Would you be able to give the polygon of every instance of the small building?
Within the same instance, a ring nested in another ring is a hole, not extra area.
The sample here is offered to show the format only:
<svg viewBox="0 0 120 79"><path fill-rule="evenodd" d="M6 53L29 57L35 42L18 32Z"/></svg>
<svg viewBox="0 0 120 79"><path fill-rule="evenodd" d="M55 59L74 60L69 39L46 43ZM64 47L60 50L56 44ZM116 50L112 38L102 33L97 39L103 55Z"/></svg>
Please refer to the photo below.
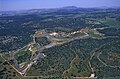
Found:
<svg viewBox="0 0 120 79"><path fill-rule="evenodd" d="M91 74L90 78L94 78L95 76L95 74Z"/></svg>
<svg viewBox="0 0 120 79"><path fill-rule="evenodd" d="M54 32L49 35L54 36L58 35L58 33Z"/></svg>

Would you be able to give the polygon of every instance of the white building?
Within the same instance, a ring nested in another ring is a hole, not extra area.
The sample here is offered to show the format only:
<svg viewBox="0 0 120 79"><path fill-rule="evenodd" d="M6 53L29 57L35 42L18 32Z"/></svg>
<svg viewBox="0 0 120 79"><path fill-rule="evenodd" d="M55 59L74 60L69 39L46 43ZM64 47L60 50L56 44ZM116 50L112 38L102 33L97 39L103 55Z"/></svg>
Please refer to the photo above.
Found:
<svg viewBox="0 0 120 79"><path fill-rule="evenodd" d="M54 32L49 35L54 36L58 35L58 33Z"/></svg>
<svg viewBox="0 0 120 79"><path fill-rule="evenodd" d="M94 78L95 76L95 74L91 74L90 78Z"/></svg>

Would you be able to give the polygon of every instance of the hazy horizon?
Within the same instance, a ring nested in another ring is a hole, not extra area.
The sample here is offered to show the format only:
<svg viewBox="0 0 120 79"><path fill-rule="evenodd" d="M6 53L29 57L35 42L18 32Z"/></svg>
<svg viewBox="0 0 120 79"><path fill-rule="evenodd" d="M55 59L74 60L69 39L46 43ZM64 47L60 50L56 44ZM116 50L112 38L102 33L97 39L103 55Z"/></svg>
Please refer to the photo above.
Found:
<svg viewBox="0 0 120 79"><path fill-rule="evenodd" d="M58 0L60 1L56 0L43 0L45 1L39 0L0 0L0 11L4 11L15 10L21 10L36 9L51 8L58 8L66 6L74 6L84 8L90 8L101 7L105 6L106 7L120 7L120 1L118 0L83 0L85 1L81 0Z"/></svg>

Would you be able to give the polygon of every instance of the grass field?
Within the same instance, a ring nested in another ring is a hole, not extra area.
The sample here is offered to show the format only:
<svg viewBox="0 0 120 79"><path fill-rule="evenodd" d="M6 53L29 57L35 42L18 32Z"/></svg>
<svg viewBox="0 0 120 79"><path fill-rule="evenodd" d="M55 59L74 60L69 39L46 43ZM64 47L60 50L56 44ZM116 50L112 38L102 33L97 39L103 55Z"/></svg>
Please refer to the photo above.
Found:
<svg viewBox="0 0 120 79"><path fill-rule="evenodd" d="M29 50L29 49L25 47L26 48L23 48L16 52L14 56L18 63L20 64L24 62L26 62L31 58L31 54L32 54Z"/></svg>

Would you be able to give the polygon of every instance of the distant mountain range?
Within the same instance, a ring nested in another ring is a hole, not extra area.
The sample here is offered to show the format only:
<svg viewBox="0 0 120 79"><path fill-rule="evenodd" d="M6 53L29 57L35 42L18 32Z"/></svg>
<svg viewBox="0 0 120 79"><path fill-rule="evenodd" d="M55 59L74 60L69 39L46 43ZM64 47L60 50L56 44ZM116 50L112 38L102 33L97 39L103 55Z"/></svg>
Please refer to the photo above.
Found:
<svg viewBox="0 0 120 79"><path fill-rule="evenodd" d="M66 6L59 9L76 9L80 7L72 6Z"/></svg>
<svg viewBox="0 0 120 79"><path fill-rule="evenodd" d="M42 13L55 12L66 12L64 11L69 12L74 11L74 12L78 11L76 12L80 11L84 11L85 13L85 11L90 12L88 11L93 11L101 9L120 9L120 7L112 7L112 8L104 6L100 7L90 8L82 8L74 6L67 6L59 8L43 9L33 9L27 10L13 11L0 11L0 16L7 16L11 15L9 16L18 15L22 15L36 13Z"/></svg>

